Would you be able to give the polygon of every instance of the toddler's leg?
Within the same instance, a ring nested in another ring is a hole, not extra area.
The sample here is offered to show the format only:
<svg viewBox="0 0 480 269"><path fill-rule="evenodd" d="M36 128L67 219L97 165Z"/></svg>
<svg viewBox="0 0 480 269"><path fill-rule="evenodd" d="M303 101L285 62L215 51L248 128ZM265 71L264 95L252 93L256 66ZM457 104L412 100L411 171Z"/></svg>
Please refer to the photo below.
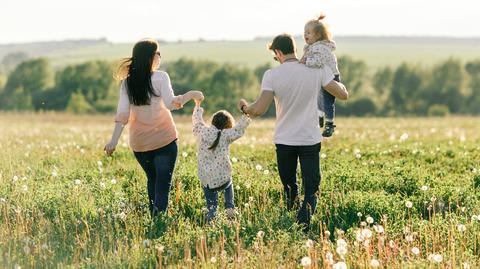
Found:
<svg viewBox="0 0 480 269"><path fill-rule="evenodd" d="M217 209L218 201L218 192L216 191L211 190L207 187L203 187L203 190L204 192L207 205L207 211L208 209L207 218L207 222L209 222L213 220L215 218Z"/></svg>

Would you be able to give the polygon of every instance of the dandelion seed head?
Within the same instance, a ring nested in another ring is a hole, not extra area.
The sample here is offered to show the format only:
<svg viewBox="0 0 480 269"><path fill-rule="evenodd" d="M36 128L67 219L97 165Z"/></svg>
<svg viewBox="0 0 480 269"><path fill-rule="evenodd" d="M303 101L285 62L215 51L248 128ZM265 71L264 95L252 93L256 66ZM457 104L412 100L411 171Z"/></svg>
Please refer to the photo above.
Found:
<svg viewBox="0 0 480 269"><path fill-rule="evenodd" d="M434 261L438 263L441 263L443 260L443 258L441 254L435 254L433 258Z"/></svg>
<svg viewBox="0 0 480 269"><path fill-rule="evenodd" d="M371 266L375 268L380 266L380 262L378 260L374 259L372 259L370 263L370 267Z"/></svg>
<svg viewBox="0 0 480 269"><path fill-rule="evenodd" d="M307 256L303 257L301 260L301 264L303 267L307 267L311 265L311 258Z"/></svg>
<svg viewBox="0 0 480 269"><path fill-rule="evenodd" d="M400 136L399 141L402 142L406 141L409 137L410 136L406 133L404 133Z"/></svg>
<svg viewBox="0 0 480 269"><path fill-rule="evenodd" d="M74 182L75 185L80 185L81 184L81 180L79 179L75 179Z"/></svg>
<svg viewBox="0 0 480 269"><path fill-rule="evenodd" d="M215 256L213 256L210 258L210 262L214 264L215 262L216 264L217 260Z"/></svg>
<svg viewBox="0 0 480 269"><path fill-rule="evenodd" d="M269 174L269 170L264 170L263 173L264 175L268 175Z"/></svg>
<svg viewBox="0 0 480 269"><path fill-rule="evenodd" d="M308 239L305 244L307 248L313 248L314 244L314 242L310 239Z"/></svg>
<svg viewBox="0 0 480 269"><path fill-rule="evenodd" d="M182 153L182 157L186 158L187 156L188 158L188 153L184 151Z"/></svg>
<svg viewBox="0 0 480 269"><path fill-rule="evenodd" d="M237 163L238 161L239 160L235 157L234 157L231 159L233 163Z"/></svg>
<svg viewBox="0 0 480 269"><path fill-rule="evenodd" d="M405 204L406 207L410 209L411 208L413 207L413 203L410 201L406 201Z"/></svg>
<svg viewBox="0 0 480 269"><path fill-rule="evenodd" d="M262 165L258 164L255 166L255 167L257 171L259 171L263 169Z"/></svg>
<svg viewBox="0 0 480 269"><path fill-rule="evenodd" d="M423 185L421 188L422 191L426 191L430 188L426 185Z"/></svg>
<svg viewBox="0 0 480 269"><path fill-rule="evenodd" d="M463 224L458 224L457 226L457 230L462 233L466 231L466 226Z"/></svg>
<svg viewBox="0 0 480 269"><path fill-rule="evenodd" d="M336 250L336 251L339 255L344 256L348 251L346 246L341 245L337 247Z"/></svg>
<svg viewBox="0 0 480 269"><path fill-rule="evenodd" d="M335 263L332 268L335 269L347 269L347 266L345 262L341 261L336 263Z"/></svg>
<svg viewBox="0 0 480 269"><path fill-rule="evenodd" d="M372 224L374 221L374 219L370 216L368 216L366 220L368 224Z"/></svg>
<svg viewBox="0 0 480 269"><path fill-rule="evenodd" d="M264 231L261 230L257 232L257 237L259 238L263 238L265 234Z"/></svg>
<svg viewBox="0 0 480 269"><path fill-rule="evenodd" d="M414 246L411 250L414 255L419 255L420 251L419 248L415 247Z"/></svg>

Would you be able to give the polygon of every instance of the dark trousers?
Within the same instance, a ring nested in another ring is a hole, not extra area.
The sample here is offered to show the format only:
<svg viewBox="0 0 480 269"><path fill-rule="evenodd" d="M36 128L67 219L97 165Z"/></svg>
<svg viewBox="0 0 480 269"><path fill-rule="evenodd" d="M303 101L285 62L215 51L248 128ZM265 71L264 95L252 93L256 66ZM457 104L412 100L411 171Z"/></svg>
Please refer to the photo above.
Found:
<svg viewBox="0 0 480 269"><path fill-rule="evenodd" d="M147 187L149 202L149 206L152 216L156 215L160 212L164 212L167 210L172 177L173 171L175 166L178 150L176 140L161 148L145 152L134 152L135 157L145 172L147 177Z"/></svg>
<svg viewBox="0 0 480 269"><path fill-rule="evenodd" d="M333 121L333 120L335 116L335 100L337 99L322 87L321 90L320 94L319 99L322 98L322 100L318 100L318 108L323 111L324 111L325 115L325 117L327 120ZM338 82L340 82L340 75L335 75L334 80Z"/></svg>
<svg viewBox="0 0 480 269"><path fill-rule="evenodd" d="M227 185L222 188L215 189L211 189L207 187L203 187L204 194L206 199L208 213L207 214L207 221L209 222L215 218L217 210L218 202L218 192L224 191L224 203L225 209L234 208L234 199L233 182L229 182Z"/></svg>
<svg viewBox="0 0 480 269"><path fill-rule="evenodd" d="M317 191L318 193L321 177L319 153L320 155L321 143L308 146L293 146L278 144L276 144L276 151L279 174L283 185L287 203L287 208L290 210L296 207L298 196L298 188L296 176L297 164L299 159L300 164L302 180L305 196L297 215L297 220L299 223L308 225L310 222L311 216L315 211L317 200Z"/></svg>

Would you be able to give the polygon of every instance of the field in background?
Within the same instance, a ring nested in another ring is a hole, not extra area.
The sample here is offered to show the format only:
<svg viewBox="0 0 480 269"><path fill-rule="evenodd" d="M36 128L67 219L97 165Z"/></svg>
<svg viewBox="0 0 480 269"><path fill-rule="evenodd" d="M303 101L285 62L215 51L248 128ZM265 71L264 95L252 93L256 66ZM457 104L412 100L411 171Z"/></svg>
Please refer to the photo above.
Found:
<svg viewBox="0 0 480 269"><path fill-rule="evenodd" d="M338 118L336 135L322 144L321 164L323 173L319 203L309 233L303 234L294 223L295 215L284 208L282 190L277 170L274 146L270 143L275 122L268 120L255 120L242 138L231 146L235 191L235 201L239 214L236 221L228 221L221 212L217 222L210 226L205 224L203 195L196 174L195 142L192 135L189 117L177 118L180 135L178 159L173 181L168 214L152 223L146 208L145 176L128 148L128 135L124 134L113 158L104 157L101 149L110 136L113 125L112 116L75 116L60 114L20 114L2 113L0 117L0 225L0 268L109 267L152 268L156 266L262 268L329 268L344 261L349 267L418 268L434 267L443 268L478 268L480 264L480 133L479 118Z"/></svg>
<svg viewBox="0 0 480 269"><path fill-rule="evenodd" d="M388 65L394 67L403 62L428 66L438 63L451 57L455 57L465 62L480 58L480 39L431 38L421 37L338 37L337 42L338 47L337 56L348 55L355 59L365 61L368 67L374 69ZM250 41L198 41L174 42L161 44L162 58L165 62L174 61L182 57L194 59L205 59L223 63L227 62L252 67L269 62L273 63L272 56L266 49L266 44L271 40L267 39L259 39ZM100 41L80 42L71 41L65 42L52 42L11 45L0 45L0 59L9 52L18 51L23 51L34 57L43 56L51 59L54 66L59 67L75 63L79 63L91 60L116 60L130 55L133 44L129 43L111 43L101 39ZM297 39L299 46L298 52L302 52L303 40Z"/></svg>

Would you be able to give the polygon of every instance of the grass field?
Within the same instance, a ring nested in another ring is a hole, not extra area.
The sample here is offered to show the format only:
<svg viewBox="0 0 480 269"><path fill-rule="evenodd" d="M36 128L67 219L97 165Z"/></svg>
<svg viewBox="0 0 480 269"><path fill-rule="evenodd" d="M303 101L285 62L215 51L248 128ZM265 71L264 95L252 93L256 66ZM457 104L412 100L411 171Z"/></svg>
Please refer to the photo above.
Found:
<svg viewBox="0 0 480 269"><path fill-rule="evenodd" d="M212 225L206 225L204 217L205 204L196 172L195 144L189 118L176 118L180 134L178 159L173 182L168 213L152 223L146 208L146 178L127 146L128 135L124 134L116 152L112 158L105 157L101 149L109 137L113 125L111 116L75 116L59 114L4 114L0 115L0 221L0 267L7 268L154 268L171 267L186 268L341 268L342 262L353 268L478 268L480 264L480 127L478 118L405 118L395 119L365 118L339 118L336 136L322 143L321 164L323 177L318 207L309 232L305 234L297 229L293 213L287 211L283 203L282 189L277 170L274 147L271 143L274 122L270 120L255 120L247 130L246 135L231 146L231 154L234 172L235 200L239 215L236 221L226 220L220 208L220 218Z"/></svg>
<svg viewBox="0 0 480 269"><path fill-rule="evenodd" d="M379 67L388 66L394 67L404 62L426 66L431 66L452 57L457 58L465 62L480 58L480 39L429 38L415 37L340 37L336 40L338 45L337 56L348 55L355 59L365 61L368 67L374 70ZM183 42L172 42L161 45L162 58L165 62L174 61L182 57L194 59L205 59L222 63L227 62L252 67L269 62L273 63L272 56L266 49L266 44L271 40L267 39L259 39L248 41L215 41L199 42L195 41ZM80 63L90 60L117 60L121 58L130 56L133 44L126 43L91 42L79 45L69 43L35 44L29 44L5 46L0 46L0 58L8 52L17 51L24 51L33 56L44 56L51 59L54 66L61 67L69 64ZM304 45L303 40L297 39L300 54Z"/></svg>

